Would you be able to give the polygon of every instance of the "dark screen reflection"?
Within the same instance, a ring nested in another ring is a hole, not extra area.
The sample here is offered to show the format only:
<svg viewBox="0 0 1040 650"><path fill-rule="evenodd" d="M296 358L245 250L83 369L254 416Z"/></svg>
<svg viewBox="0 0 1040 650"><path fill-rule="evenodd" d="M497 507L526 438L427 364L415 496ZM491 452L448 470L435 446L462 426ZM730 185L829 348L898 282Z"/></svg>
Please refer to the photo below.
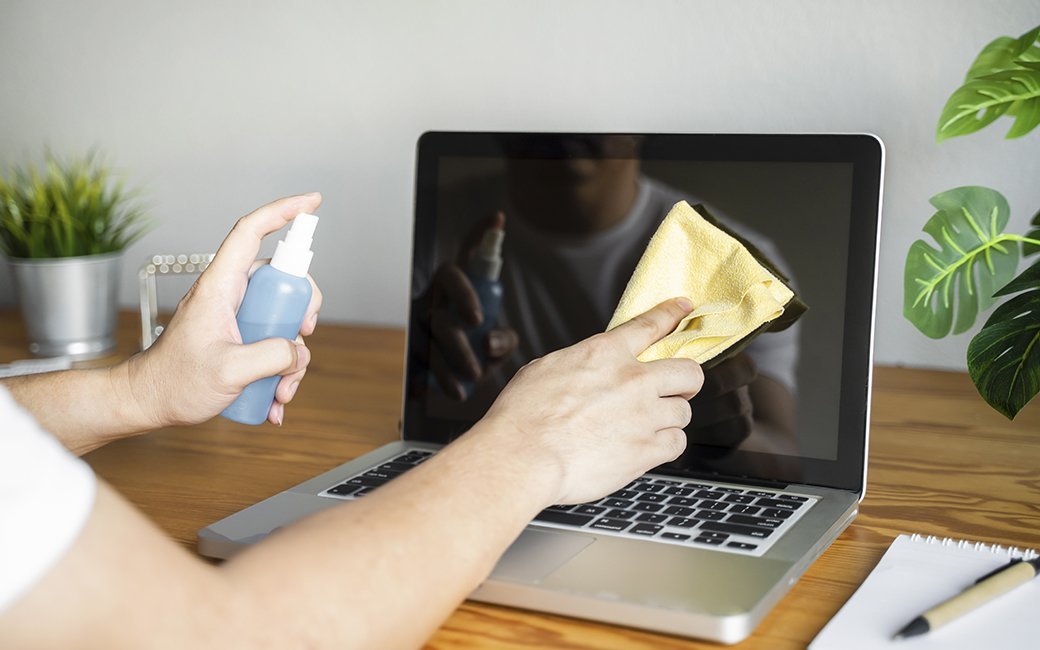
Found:
<svg viewBox="0 0 1040 650"><path fill-rule="evenodd" d="M672 206L682 199L696 205L703 199L648 176L639 158L640 138L632 136L563 139L554 149L536 156L466 159L456 167L443 160L438 197L434 255L428 277L417 277L414 288L413 324L429 332L428 347L410 350L411 378L411 394L421 396L430 417L460 421L460 431L480 417L513 374L526 362L604 330L649 239ZM678 469L719 462L736 450L784 456L799 454L795 432L799 325L783 332L762 334L745 351L706 372L705 388L692 402L693 420L687 430L691 447L673 466ZM792 277L783 257L771 241L733 216L711 205L713 213L754 244Z"/></svg>

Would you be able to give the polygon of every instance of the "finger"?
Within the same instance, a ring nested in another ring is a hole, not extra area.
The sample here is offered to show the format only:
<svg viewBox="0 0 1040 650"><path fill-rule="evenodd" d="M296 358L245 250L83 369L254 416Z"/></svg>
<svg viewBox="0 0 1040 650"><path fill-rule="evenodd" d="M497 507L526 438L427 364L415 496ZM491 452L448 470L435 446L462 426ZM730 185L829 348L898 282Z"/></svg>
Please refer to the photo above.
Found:
<svg viewBox="0 0 1040 650"><path fill-rule="evenodd" d="M652 433L647 442L643 447L644 465L648 470L659 465L675 460L683 453L687 444L687 436L681 428L669 428Z"/></svg>
<svg viewBox="0 0 1040 650"><path fill-rule="evenodd" d="M705 397L711 397L731 392L743 386L747 386L757 378L757 366L752 358L746 354L741 354L723 362L704 373L704 384L700 393Z"/></svg>
<svg viewBox="0 0 1040 650"><path fill-rule="evenodd" d="M466 394L460 382L455 375L449 368L443 356L438 349L434 349L431 353L430 358L430 370L434 376L443 393L449 397L458 401L462 401L466 399Z"/></svg>
<svg viewBox="0 0 1040 650"><path fill-rule="evenodd" d="M256 380L277 375L288 375L299 371L306 367L310 359L310 351L304 346L284 338L271 338L245 345L231 344L229 358L224 365L228 374L227 379L233 389L242 390L247 385Z"/></svg>
<svg viewBox="0 0 1040 650"><path fill-rule="evenodd" d="M278 426L282 426L284 420L285 405L276 401L272 403L268 416L268 421Z"/></svg>
<svg viewBox="0 0 1040 650"><path fill-rule="evenodd" d="M207 271L210 277L248 272L259 251L262 239L267 235L284 227L300 212L314 212L321 203L321 196L318 192L283 198L268 204L239 219L218 250Z"/></svg>
<svg viewBox="0 0 1040 650"><path fill-rule="evenodd" d="M461 267L465 267L469 264L470 258L478 247L483 238L484 234L487 230L498 229L504 229L506 218L504 211L499 210L493 214L479 220L473 224L462 241L456 257L456 263Z"/></svg>
<svg viewBox="0 0 1040 650"><path fill-rule="evenodd" d="M691 407L688 401L680 397L668 397L660 400L654 408L656 424L655 430L663 430L677 428L681 429L687 426L691 420Z"/></svg>
<svg viewBox="0 0 1040 650"><path fill-rule="evenodd" d="M488 332L488 347L487 351L489 359L494 360L500 359L510 354L519 345L519 337L516 331L511 329L493 329Z"/></svg>
<svg viewBox="0 0 1040 650"><path fill-rule="evenodd" d="M700 365L692 360L679 358L650 361L645 364L649 376L655 383L659 397L679 396L688 401L700 392L705 380L705 374Z"/></svg>
<svg viewBox="0 0 1040 650"><path fill-rule="evenodd" d="M280 403L287 404L293 399L303 378L306 373L306 367L305 369L283 376L280 380L275 392L275 400Z"/></svg>
<svg viewBox="0 0 1040 650"><path fill-rule="evenodd" d="M451 324L448 318L435 318L431 324L431 331L438 349L454 373L466 379L478 379L482 373L481 365L464 331L458 327Z"/></svg>
<svg viewBox="0 0 1040 650"><path fill-rule="evenodd" d="M444 264L436 272L434 280L439 292L444 295L456 313L469 325L479 325L483 320L482 311L478 295L469 280L459 267L449 264Z"/></svg>
<svg viewBox="0 0 1040 650"><path fill-rule="evenodd" d="M309 274L307 277L311 285L312 289L311 299L308 306L301 326L300 333L304 336L310 336L315 330L319 312L323 304L323 293Z"/></svg>
<svg viewBox="0 0 1040 650"><path fill-rule="evenodd" d="M691 312L692 305L688 298L674 298L658 305L609 331L606 335L620 339L623 347L635 357L651 345L675 330L681 320Z"/></svg>

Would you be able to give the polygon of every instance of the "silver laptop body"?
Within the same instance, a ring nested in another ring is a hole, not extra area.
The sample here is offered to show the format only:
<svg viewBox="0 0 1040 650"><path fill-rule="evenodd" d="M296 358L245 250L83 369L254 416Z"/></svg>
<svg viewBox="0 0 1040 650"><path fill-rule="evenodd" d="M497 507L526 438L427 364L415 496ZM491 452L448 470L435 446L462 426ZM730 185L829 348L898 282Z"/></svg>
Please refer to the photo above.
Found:
<svg viewBox="0 0 1040 650"><path fill-rule="evenodd" d="M486 407L446 401L425 361L430 344L429 328L417 321L424 282L448 254L440 249L438 227L450 222L442 213L454 205L482 207L487 195L518 211L497 177L512 174L509 160L520 160L519 168L555 161L538 174L638 156L641 188L652 185L667 200L672 189L697 200L779 258L809 309L791 335L798 358L789 378L798 421L792 445L774 451L751 444L756 432L732 446L693 438L681 461L660 467L615 494L633 508L624 530L611 530L609 514L626 510L602 505L550 509L532 523L502 557L489 579L471 595L472 599L728 643L743 640L856 515L865 490L876 265L884 151L879 138L864 134L737 135L717 134L544 134L427 132L419 141L413 267L413 301L409 326L402 438L199 530L197 547L202 555L225 558L295 520L374 489L383 468L402 469L465 431ZM781 333L762 334L760 374L776 365L776 376L785 375L767 344ZM735 523L753 521L773 528L764 532ZM524 333L522 317L501 318ZM640 500L658 493L660 504ZM473 401L480 397L481 387L471 387Z"/></svg>

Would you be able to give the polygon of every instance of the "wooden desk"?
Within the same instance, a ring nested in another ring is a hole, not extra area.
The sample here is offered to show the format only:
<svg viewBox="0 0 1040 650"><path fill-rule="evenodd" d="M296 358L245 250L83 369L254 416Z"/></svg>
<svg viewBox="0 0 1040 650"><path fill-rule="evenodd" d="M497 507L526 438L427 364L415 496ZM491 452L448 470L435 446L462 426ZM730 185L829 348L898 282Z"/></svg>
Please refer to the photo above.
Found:
<svg viewBox="0 0 1040 650"><path fill-rule="evenodd" d="M880 367L875 376L868 492L858 519L812 567L741 648L803 648L861 583L896 534L907 531L1031 547L1040 547L1040 403L1027 407L1013 424L986 407L965 374ZM325 325L310 340L313 358L307 378L287 413L284 427L248 427L217 418L201 426L160 431L107 446L86 457L98 474L111 483L180 543L193 550L199 528L396 438L401 398L403 331ZM430 640L430 648L717 648L721 646L607 625L467 601ZM25 357L26 344L16 312L0 313L0 361ZM121 317L121 355L136 350L137 318L128 312Z"/></svg>

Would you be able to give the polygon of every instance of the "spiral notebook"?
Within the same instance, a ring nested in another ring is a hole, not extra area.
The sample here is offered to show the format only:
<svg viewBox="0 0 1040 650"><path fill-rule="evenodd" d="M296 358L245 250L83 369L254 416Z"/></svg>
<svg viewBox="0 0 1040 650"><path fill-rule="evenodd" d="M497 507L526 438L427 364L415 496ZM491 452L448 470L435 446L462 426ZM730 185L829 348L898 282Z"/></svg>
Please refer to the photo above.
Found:
<svg viewBox="0 0 1040 650"><path fill-rule="evenodd" d="M892 647L910 650L972 648L1024 648L1036 643L1036 614L1040 596L1040 578L1009 592L939 629L929 634L893 642L891 637L913 618L974 583L976 579L1016 558L1031 559L1037 557L1036 551L913 534L898 536L862 585L809 646L811 650L854 650Z"/></svg>

